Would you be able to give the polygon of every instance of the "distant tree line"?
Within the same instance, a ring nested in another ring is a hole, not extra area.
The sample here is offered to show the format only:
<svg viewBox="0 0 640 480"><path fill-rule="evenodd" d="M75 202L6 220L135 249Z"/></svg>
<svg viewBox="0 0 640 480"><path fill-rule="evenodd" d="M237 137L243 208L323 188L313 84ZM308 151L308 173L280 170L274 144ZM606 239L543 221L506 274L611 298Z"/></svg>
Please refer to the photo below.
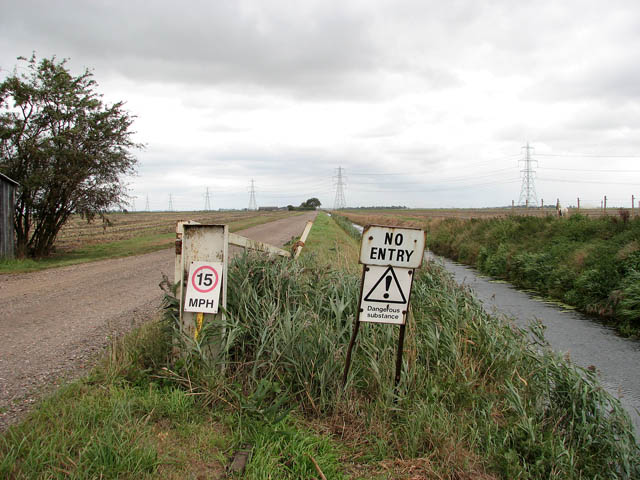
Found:
<svg viewBox="0 0 640 480"><path fill-rule="evenodd" d="M300 210L314 210L321 206L321 203L319 199L315 197L312 197L301 203L300 206L296 207L292 205L288 205L287 208L289 211Z"/></svg>
<svg viewBox="0 0 640 480"><path fill-rule="evenodd" d="M361 207L353 207L353 209L373 210L386 209L406 209L409 207L403 206L365 206Z"/></svg>

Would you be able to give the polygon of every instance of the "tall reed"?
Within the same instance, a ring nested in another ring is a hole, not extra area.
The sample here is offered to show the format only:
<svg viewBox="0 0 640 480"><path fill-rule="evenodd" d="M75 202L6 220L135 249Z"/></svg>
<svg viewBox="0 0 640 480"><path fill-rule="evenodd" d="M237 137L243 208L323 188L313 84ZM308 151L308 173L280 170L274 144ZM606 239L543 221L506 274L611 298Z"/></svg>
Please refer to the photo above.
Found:
<svg viewBox="0 0 640 480"><path fill-rule="evenodd" d="M393 376L397 329L390 325L363 324L345 390L340 386L345 353L356 314L359 291L359 275L317 266L311 257L301 263L246 254L233 262L229 271L228 302L224 331L214 324L206 327L225 335L205 335L210 341L223 342L220 357L198 367L198 348L193 350L189 378L212 401L229 406L261 422L276 423L293 411L317 423L342 423L342 436L351 432L353 443L371 462L393 458L428 466L429 475L458 479L460 475L490 478L636 478L640 473L640 454L628 417L617 401L604 391L591 372L579 369L553 353L544 342L541 327L535 325L529 333L518 329L506 320L487 314L468 291L457 286L440 267L428 263L415 278L401 385L394 391ZM223 372L214 365L225 363Z"/></svg>

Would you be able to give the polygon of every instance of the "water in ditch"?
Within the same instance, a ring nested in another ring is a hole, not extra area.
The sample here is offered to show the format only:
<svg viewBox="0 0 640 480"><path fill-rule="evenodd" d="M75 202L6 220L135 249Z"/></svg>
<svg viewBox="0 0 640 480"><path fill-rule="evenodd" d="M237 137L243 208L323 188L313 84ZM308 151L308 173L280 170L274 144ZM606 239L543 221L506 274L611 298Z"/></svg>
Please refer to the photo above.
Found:
<svg viewBox="0 0 640 480"><path fill-rule="evenodd" d="M586 368L592 366L597 369L601 383L610 393L620 400L630 416L635 428L637 437L640 433L640 342L621 337L611 328L583 314L543 300L515 288L510 284L483 276L473 269L428 252L425 257L441 264L453 275L457 283L470 286L487 311L508 316L519 326L525 327L535 321L539 321L546 327L544 336L555 351L568 356L576 364ZM353 225L362 232L362 226Z"/></svg>

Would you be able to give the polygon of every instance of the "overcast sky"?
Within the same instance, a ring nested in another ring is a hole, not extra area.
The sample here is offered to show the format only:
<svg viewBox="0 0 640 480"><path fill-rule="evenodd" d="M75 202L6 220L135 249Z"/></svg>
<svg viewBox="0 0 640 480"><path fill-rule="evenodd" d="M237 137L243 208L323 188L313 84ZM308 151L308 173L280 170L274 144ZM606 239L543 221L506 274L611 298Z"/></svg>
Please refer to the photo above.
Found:
<svg viewBox="0 0 640 480"><path fill-rule="evenodd" d="M175 210L203 209L208 186L212 208L247 208L249 183L254 178L258 206L298 204L314 195L327 207L334 207L337 168L342 166L346 185L344 190L347 206L402 205L413 207L476 207L509 205L520 198L525 143L530 141L536 174L537 199L571 206L579 195L583 205L598 205L605 194L611 205L630 205L632 193L640 197L640 4L637 0L463 1L213 1L0 1L0 79L12 72L18 55L56 56L70 59L69 65L77 74L85 67L91 68L107 102L125 101L135 120L136 139L147 146L139 155L138 175L128 181L138 209L144 209L147 195L151 209L167 209L171 193Z"/></svg>

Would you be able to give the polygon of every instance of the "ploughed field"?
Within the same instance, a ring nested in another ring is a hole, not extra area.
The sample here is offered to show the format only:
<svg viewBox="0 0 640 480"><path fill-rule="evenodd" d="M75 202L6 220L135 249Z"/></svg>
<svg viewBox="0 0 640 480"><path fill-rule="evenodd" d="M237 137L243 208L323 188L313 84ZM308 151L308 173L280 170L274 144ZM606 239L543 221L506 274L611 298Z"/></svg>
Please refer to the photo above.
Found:
<svg viewBox="0 0 640 480"><path fill-rule="evenodd" d="M81 246L129 239L142 236L151 236L174 233L176 222L183 220L192 220L202 223L232 224L239 223L241 228L289 216L292 212L280 211L268 212L246 211L234 211L218 212L198 211L194 212L142 212L112 213L107 215L108 223L104 223L99 218L90 224L78 215L74 215L61 231L56 241L55 247L57 251L69 251ZM258 218L262 219L258 222L253 222Z"/></svg>

